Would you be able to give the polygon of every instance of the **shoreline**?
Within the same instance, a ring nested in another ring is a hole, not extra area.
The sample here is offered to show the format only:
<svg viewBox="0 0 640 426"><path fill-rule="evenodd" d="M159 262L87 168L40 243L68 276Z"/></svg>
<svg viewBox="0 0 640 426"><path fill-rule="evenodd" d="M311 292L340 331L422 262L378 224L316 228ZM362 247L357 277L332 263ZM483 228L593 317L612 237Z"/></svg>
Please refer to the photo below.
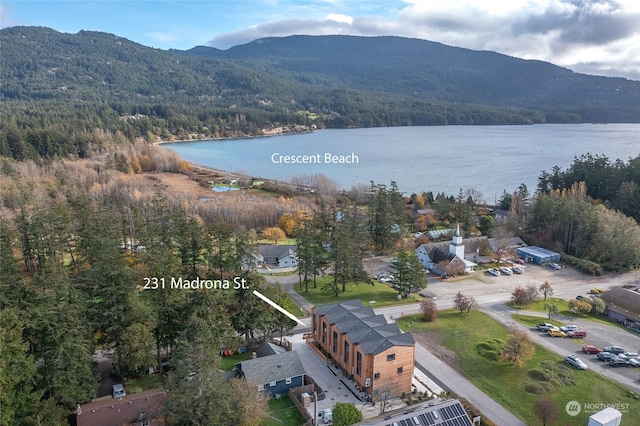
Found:
<svg viewBox="0 0 640 426"><path fill-rule="evenodd" d="M200 137L192 139L182 139L173 141L167 140L162 140L157 142L153 142L152 145L157 146L176 143L194 142L207 141L215 141L243 139L263 138L275 136L284 136L298 134L313 133L324 129L316 128L312 129L308 128L307 130L301 131L298 130L294 131L270 132L269 133L253 135L234 136L228 137Z"/></svg>

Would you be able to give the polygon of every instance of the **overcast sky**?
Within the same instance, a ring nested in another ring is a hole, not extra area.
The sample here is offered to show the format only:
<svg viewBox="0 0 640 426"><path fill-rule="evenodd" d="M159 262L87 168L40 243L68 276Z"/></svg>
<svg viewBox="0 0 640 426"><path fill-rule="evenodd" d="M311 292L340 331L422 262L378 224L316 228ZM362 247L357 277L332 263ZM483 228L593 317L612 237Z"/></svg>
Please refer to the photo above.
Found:
<svg viewBox="0 0 640 426"><path fill-rule="evenodd" d="M83 29L109 32L149 46L164 49L188 49L197 45L207 45L223 49L263 37L303 34L343 34L369 36L392 35L424 39L477 50L490 50L526 59L539 59L589 74L617 76L640 80L640 1L636 0L529 0L299 0L295 0L113 1L61 1L2 0L0 4L0 26L30 25L45 26L61 31L74 33Z"/></svg>

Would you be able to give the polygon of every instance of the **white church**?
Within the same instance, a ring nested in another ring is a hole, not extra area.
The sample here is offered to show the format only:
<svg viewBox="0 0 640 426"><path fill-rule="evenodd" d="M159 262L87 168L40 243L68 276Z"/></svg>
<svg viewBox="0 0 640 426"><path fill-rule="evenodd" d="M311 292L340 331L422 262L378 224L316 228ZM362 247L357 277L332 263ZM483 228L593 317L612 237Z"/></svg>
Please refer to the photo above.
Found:
<svg viewBox="0 0 640 426"><path fill-rule="evenodd" d="M462 273L467 273L475 270L477 264L469 260L465 259L465 245L461 236L459 222L454 233L452 240L449 244L449 250L446 252L446 243L438 243L422 244L416 249L416 253L422 264L426 269L441 275L456 275Z"/></svg>

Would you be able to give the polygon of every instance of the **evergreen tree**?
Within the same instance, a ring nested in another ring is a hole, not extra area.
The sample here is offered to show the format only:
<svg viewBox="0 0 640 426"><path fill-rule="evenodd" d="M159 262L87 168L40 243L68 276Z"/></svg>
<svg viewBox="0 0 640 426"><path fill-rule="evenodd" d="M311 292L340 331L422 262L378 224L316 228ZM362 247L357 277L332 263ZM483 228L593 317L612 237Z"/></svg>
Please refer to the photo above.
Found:
<svg viewBox="0 0 640 426"><path fill-rule="evenodd" d="M427 283L424 269L417 255L414 251L409 251L402 247L396 252L396 256L391 263L391 267L395 270L391 284L394 288L398 290L399 294L407 298L412 291L417 291L426 287Z"/></svg>
<svg viewBox="0 0 640 426"><path fill-rule="evenodd" d="M0 425L10 425L18 423L19 419L31 413L35 404L43 393L35 388L36 365L32 356L28 354L28 344L23 338L23 327L19 320L19 314L13 309L2 309L0 315Z"/></svg>

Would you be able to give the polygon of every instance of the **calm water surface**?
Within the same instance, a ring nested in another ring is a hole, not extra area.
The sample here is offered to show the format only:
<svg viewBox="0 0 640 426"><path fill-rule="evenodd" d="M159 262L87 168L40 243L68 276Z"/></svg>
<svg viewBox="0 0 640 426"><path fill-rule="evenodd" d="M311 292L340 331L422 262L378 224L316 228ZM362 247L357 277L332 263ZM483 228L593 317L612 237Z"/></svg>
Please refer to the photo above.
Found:
<svg viewBox="0 0 640 426"><path fill-rule="evenodd" d="M252 176L288 181L293 176L324 174L332 178L343 188L348 189L355 184L374 182L387 184L394 179L401 191L407 194L429 191L456 195L459 190L472 188L481 192L486 200L491 202L505 190L511 192L524 182L533 193L542 170L550 171L555 164L564 169L571 165L575 157L586 153L603 154L613 160L634 158L640 155L640 124L591 124L563 125L403 127L336 130L330 129L311 133L259 138L186 142L162 145L174 150L186 160L220 169L246 173ZM279 156L298 156L298 160L319 161L311 164L286 164ZM325 162L326 153L352 160L353 164Z"/></svg>

